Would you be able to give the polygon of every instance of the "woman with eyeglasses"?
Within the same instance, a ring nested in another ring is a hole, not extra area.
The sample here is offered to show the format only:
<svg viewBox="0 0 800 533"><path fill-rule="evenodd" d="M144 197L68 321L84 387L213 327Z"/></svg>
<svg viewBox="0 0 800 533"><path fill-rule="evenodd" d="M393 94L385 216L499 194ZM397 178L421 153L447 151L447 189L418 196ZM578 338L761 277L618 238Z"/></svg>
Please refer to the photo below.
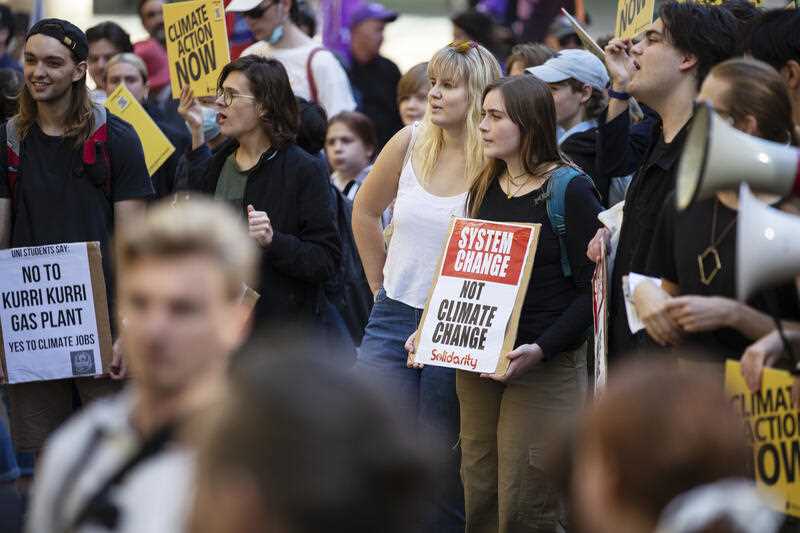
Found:
<svg viewBox="0 0 800 533"><path fill-rule="evenodd" d="M408 434L420 436L442 459L427 502L431 505L417 531L464 532L463 488L460 482L458 441L459 416L454 369L431 366L407 368L406 340L417 329L452 217L464 215L470 176L476 175L484 161L479 131L481 96L485 87L500 76L499 64L488 50L473 42L457 42L437 51L427 66L431 85L425 119L398 132L382 150L355 199L353 215L353 231L368 282L375 295L375 303L365 331L356 368L377 384L407 424ZM394 199L393 232L387 251L381 224L381 215Z"/></svg>
<svg viewBox="0 0 800 533"><path fill-rule="evenodd" d="M683 211L677 211L674 193L667 197L659 219L645 274L661 279L660 286L655 283L642 283L634 293L634 303L650 337L660 345L681 346L681 354L697 352L705 357L688 359L685 364L705 363L722 375L724 361L728 358L739 359L749 344L775 329L774 312L782 318L799 317L796 287L792 284L759 293L745 304L736 300L735 280L738 191L719 191L712 199L696 202ZM720 63L712 69L702 85L698 100L712 108L735 127L751 135L781 143L796 144L789 95L781 76L769 65L750 58L737 58ZM765 201L779 205L780 198L761 197Z"/></svg>
<svg viewBox="0 0 800 533"><path fill-rule="evenodd" d="M322 284L336 273L340 262L340 244L326 167L321 160L310 155L297 146L298 108L285 69L277 60L247 55L227 64L220 75L216 102L220 132L229 140L212 155L204 141L201 106L187 88L182 94L179 111L189 125L192 135L192 148L183 167L188 175L182 177L191 189L206 193L231 204L248 222L250 235L262 248L260 299L255 309L256 324L262 321L308 325L310 334L330 335L327 324L330 305L322 295Z"/></svg>

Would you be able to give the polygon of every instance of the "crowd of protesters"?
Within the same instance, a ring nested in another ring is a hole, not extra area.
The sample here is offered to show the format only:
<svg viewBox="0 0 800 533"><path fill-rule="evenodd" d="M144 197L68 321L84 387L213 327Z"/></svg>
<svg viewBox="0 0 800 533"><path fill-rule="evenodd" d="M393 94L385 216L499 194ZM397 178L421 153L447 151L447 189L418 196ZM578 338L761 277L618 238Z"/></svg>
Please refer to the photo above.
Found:
<svg viewBox="0 0 800 533"><path fill-rule="evenodd" d="M11 9L0 7L0 146L0 249L94 241L100 244L113 341L113 358L102 376L4 385L0 441L0 531L243 532L247 531L532 532L777 532L797 525L771 509L756 493L748 440L723 391L725 360L740 360L747 387L758 391L764 367L796 368L800 344L798 279L781 279L745 301L736 300L738 190L723 190L682 210L675 207L678 168L698 106L707 106L735 130L785 146L800 144L800 10L763 11L742 0L716 4L665 1L638 39L604 38L605 61L583 47L574 27L548 2L481 1L452 17L454 41L404 73L381 53L384 28L402 15L376 3L360 3L347 14L345 45L325 47L315 37L317 20L307 1L237 0L226 1L234 56L218 76L216 97L171 92L161 0L139 0L138 13L148 38L137 43L113 20L82 30L64 19L40 19L20 37ZM415 339L452 217L539 224L540 234L516 337L505 374L483 374L418 363ZM151 176L137 131L102 105L123 83L176 149ZM608 386L592 396L593 273L608 252ZM796 199L761 193L756 198L784 212L800 213ZM564 6L586 23L583 1ZM634 274L648 277L629 291Z"/></svg>

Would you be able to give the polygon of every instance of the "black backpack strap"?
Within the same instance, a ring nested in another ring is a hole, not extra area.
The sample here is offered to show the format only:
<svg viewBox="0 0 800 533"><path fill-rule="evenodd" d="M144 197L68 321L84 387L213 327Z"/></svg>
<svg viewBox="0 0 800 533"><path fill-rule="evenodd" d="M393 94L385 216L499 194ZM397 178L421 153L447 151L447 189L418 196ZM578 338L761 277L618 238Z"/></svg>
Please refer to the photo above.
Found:
<svg viewBox="0 0 800 533"><path fill-rule="evenodd" d="M116 504L110 500L110 490L124 482L129 473L146 460L160 453L171 441L176 431L177 424L167 424L143 442L141 448L127 461L120 466L96 491L77 514L70 527L70 531L78 530L83 523L94 523L99 524L110 530L116 530L119 524L120 516L120 510Z"/></svg>

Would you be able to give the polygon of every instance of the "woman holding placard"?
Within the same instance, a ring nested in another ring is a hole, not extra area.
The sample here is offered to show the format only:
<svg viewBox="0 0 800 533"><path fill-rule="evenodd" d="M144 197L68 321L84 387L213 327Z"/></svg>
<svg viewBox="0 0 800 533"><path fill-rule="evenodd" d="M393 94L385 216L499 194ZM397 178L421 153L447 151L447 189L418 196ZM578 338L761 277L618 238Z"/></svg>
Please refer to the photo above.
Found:
<svg viewBox="0 0 800 533"><path fill-rule="evenodd" d="M461 412L462 478L465 486L467 531L557 531L563 517L554 484L545 473L543 464L550 440L556 435L559 425L575 415L583 402L587 384L585 340L587 332L592 326L591 285L593 266L583 252L599 226L597 215L603 208L590 178L564 161L557 148L555 105L548 85L529 75L501 79L485 89L480 129L487 162L469 190L468 208L470 217L501 222L521 222L542 224L529 287L525 296L514 350L505 356L511 361L505 375L487 375L457 370L457 389ZM558 209L552 200L561 195L563 226L551 224L551 214Z"/></svg>
<svg viewBox="0 0 800 533"><path fill-rule="evenodd" d="M463 532L463 492L458 473L459 456L457 447L459 422L454 370L440 367L406 368L405 342L418 326L452 216L463 216L470 176L476 175L484 163L479 130L481 97L486 86L500 76L499 64L488 50L473 42L456 42L438 51L429 62L428 75L431 81L427 111L423 121L404 128L386 144L355 199L353 218L353 230L367 278L376 298L362 344L356 368L377 383L407 424L409 435L424 435L443 457L429 500L431 507L418 531ZM395 198L393 221L394 230L387 252L381 225L381 215Z"/></svg>

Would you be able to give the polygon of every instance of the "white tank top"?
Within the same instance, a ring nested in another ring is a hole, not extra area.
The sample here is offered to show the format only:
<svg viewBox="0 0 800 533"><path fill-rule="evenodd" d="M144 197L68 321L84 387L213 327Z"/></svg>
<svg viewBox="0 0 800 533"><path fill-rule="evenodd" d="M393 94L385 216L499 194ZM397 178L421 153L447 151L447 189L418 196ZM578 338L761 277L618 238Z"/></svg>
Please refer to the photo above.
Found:
<svg viewBox="0 0 800 533"><path fill-rule="evenodd" d="M416 308L424 308L433 280L437 263L443 249L451 218L465 216L467 191L456 196L442 197L431 194L423 188L413 169L412 158L408 157L401 171L393 215L394 230L390 243L384 268L384 288L388 297ZM408 150L412 150L418 126L415 122L412 132L412 139Z"/></svg>

